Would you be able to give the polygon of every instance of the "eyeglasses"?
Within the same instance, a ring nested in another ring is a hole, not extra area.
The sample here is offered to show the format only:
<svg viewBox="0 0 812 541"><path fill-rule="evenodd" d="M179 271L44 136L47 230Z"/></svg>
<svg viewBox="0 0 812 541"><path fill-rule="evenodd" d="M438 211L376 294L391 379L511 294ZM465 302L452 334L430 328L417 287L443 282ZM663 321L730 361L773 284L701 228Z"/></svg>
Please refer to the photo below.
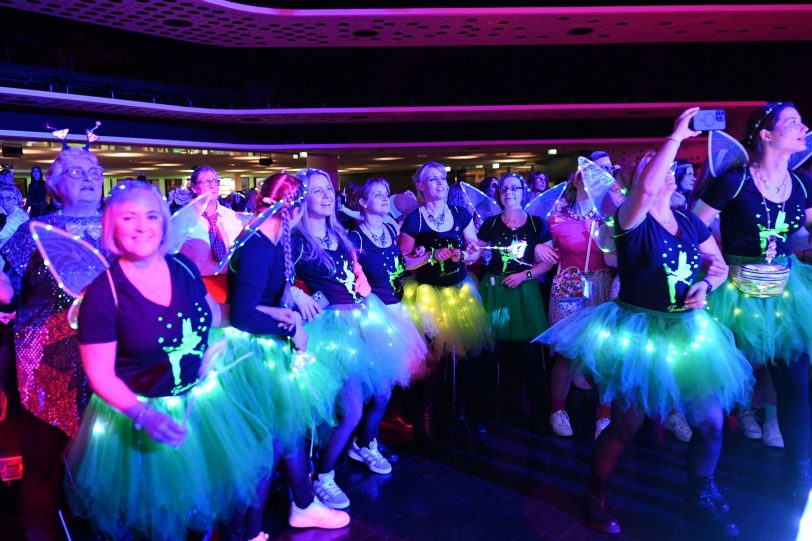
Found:
<svg viewBox="0 0 812 541"><path fill-rule="evenodd" d="M98 181L103 180L104 170L100 167L92 167L87 169L77 166L67 168L65 175L72 180L81 180L85 178L94 181Z"/></svg>
<svg viewBox="0 0 812 541"><path fill-rule="evenodd" d="M507 186L500 188L499 192L503 193L520 191L524 190L522 186Z"/></svg>
<svg viewBox="0 0 812 541"><path fill-rule="evenodd" d="M194 183L194 185L199 186L203 185L210 186L219 186L221 182L219 178L213 178L215 179L205 180L201 180Z"/></svg>

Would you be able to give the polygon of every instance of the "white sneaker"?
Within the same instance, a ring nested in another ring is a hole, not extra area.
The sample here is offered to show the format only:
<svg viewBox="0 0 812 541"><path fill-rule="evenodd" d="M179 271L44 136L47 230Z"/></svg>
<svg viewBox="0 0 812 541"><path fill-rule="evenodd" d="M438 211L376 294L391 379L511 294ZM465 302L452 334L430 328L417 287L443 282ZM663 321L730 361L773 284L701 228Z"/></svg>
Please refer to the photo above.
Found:
<svg viewBox="0 0 812 541"><path fill-rule="evenodd" d="M685 442L689 442L692 436L692 430L688 424L684 416L680 413L674 413L669 414L663 425L665 429L669 431L680 441Z"/></svg>
<svg viewBox="0 0 812 541"><path fill-rule="evenodd" d="M289 526L297 528L310 528L337 529L348 525L350 521L350 516L345 512L328 507L320 501L318 497L314 497L313 502L305 508L300 508L293 502L291 502L289 517Z"/></svg>
<svg viewBox="0 0 812 541"><path fill-rule="evenodd" d="M356 437L352 441L351 447L348 452L348 456L352 459L364 463L373 472L379 474L388 474L392 472L392 467L389 461L379 452L376 438L371 440L368 447L358 447Z"/></svg>
<svg viewBox="0 0 812 541"><path fill-rule="evenodd" d="M572 436L573 432L568 415L565 410L560 410L553 412L550 416L550 424L554 433L559 436L566 437Z"/></svg>
<svg viewBox="0 0 812 541"><path fill-rule="evenodd" d="M762 429L753 411L753 410L747 410L741 411L739 415L740 427L745 437L749 439L762 439L763 435Z"/></svg>
<svg viewBox="0 0 812 541"><path fill-rule="evenodd" d="M345 509L349 507L350 501L346 495L338 486L335 482L335 472L333 470L324 474L318 474L317 478L313 481L313 491L321 502L325 505L334 509Z"/></svg>
<svg viewBox="0 0 812 541"><path fill-rule="evenodd" d="M610 418L601 417L596 420L595 428L595 432L594 439L597 440L601 433L608 427L611 422Z"/></svg>
<svg viewBox="0 0 812 541"><path fill-rule="evenodd" d="M763 443L769 447L780 448L784 448L784 442L777 419L772 419L764 422L762 427L763 433Z"/></svg>

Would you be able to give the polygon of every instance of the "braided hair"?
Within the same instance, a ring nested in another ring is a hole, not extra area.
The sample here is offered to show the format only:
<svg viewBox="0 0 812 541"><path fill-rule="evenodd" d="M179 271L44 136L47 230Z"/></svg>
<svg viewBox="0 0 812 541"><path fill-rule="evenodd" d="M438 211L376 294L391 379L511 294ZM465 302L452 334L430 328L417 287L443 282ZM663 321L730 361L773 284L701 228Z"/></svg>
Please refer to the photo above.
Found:
<svg viewBox="0 0 812 541"><path fill-rule="evenodd" d="M281 222L280 240L282 244L284 256L284 267L285 283L281 301L282 306L288 308L293 305L291 291L291 286L295 277L294 264L291 249L291 229L290 224L291 210L300 204L303 185L297 178L289 174L282 172L270 176L263 181L260 190L260 198L263 203L267 200L273 202L282 200L286 202L280 210L279 215Z"/></svg>

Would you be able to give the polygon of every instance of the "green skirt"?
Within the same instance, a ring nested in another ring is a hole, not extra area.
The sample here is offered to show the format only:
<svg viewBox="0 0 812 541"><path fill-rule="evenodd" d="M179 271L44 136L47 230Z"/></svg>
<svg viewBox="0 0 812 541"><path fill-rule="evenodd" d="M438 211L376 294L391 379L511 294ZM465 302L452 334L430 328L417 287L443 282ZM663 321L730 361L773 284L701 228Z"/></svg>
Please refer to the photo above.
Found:
<svg viewBox="0 0 812 541"><path fill-rule="evenodd" d="M738 347L755 367L778 361L786 363L796 361L803 355L812 352L812 326L809 321L812 310L812 266L801 262L793 255L790 259L790 279L782 295L764 298L751 297L743 293L730 281L713 291L708 298L709 314L733 332Z"/></svg>
<svg viewBox="0 0 812 541"><path fill-rule="evenodd" d="M244 409L257 415L272 432L283 453L295 450L304 443L306 436L314 437L314 428L322 423L335 425L334 400L342 386L342 378L336 375L324 362L309 354L300 354L292 350L287 340L272 336L258 336L231 327L222 329L212 329L209 340L213 345L217 339L224 339L225 347L215 359L214 370L233 372L233 376L228 379L229 393Z"/></svg>
<svg viewBox="0 0 812 541"><path fill-rule="evenodd" d="M666 416L675 408L682 409L692 422L700 422L706 405L717 401L727 410L748 399L753 380L751 366L737 349L730 331L713 320L705 311L698 310L673 314L648 310L617 301L610 301L569 316L542 333L536 340L550 345L555 352L573 360L573 368L592 375L599 389L602 403L617 401L621 406L634 407L651 416Z"/></svg>
<svg viewBox="0 0 812 541"><path fill-rule="evenodd" d="M506 286L501 283L504 276L494 275L486 273L483 277L479 288L484 308L489 320L494 339L498 341L504 341L527 342L538 335L548 326L540 290L539 283L533 279L524 280L518 287L512 288Z"/></svg>
<svg viewBox="0 0 812 541"><path fill-rule="evenodd" d="M65 488L74 512L87 517L97 529L113 539L129 539L133 534L156 541L175 541L185 539L188 531L208 532L220 522L228 521L238 510L257 504L258 498L255 488L260 480L270 475L273 462L273 440L263 423L240 407L225 389L233 373L214 373L184 395L172 397L142 398L152 409L171 415L177 422L185 425L189 433L178 449L158 442L144 432L135 429L132 420L94 394L83 415L80 431L67 450Z"/></svg>

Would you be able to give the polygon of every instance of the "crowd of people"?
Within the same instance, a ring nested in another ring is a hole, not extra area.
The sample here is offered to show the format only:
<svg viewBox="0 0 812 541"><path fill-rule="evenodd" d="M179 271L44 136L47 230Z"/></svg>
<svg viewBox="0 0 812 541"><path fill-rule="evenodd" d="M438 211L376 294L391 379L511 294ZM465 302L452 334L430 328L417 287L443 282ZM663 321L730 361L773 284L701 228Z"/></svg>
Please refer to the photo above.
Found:
<svg viewBox="0 0 812 541"><path fill-rule="evenodd" d="M57 539L61 496L67 494L71 512L88 518L95 531L112 539L184 539L189 531L218 531L224 540L262 540L261 520L274 472L280 470L290 489L290 527L342 528L350 523L350 501L334 468L344 454L376 474L392 474L393 467L380 443L379 427L396 389L395 411L407 417L418 443L432 442L444 372L452 370L452 419L473 430L486 433L492 411L488 402L497 364L522 379L533 429L547 423L558 437L573 436L566 403L571 386L598 389L593 466L586 488L586 518L591 527L606 533L620 533L620 520L607 504L609 482L628 444L647 417L657 419L687 445L687 503L693 518L718 535L739 535L728 504L714 482L725 414L738 414L746 435L785 449L785 492L791 505L802 505L812 487L809 453L809 368L812 331L804 323L805 307L812 305L812 269L792 254L792 233L812 225L812 185L804 174L788 168L790 156L805 149L807 129L794 105L776 101L753 112L743 143L750 160L714 178L676 157L682 141L700 134L690 127L698 108L685 110L659 148L644 153L624 171L600 150L589 159L626 190L609 217L597 206L584 168L572 173L562 197L545 220L525 211L529 198L553 186L542 172L486 178L479 187L501 210L485 218L451 191L443 163L426 162L414 173L414 194L392 194L386 178L368 178L345 208L337 200L337 179L317 168L271 174L251 193L221 198L218 171L203 165L193 171L188 188L165 197L148 181L124 180L103 197L104 170L92 150L66 147L57 156L43 181L60 210L43 214L45 197L25 203L14 186L0 182L0 206L6 219L0 238L5 268L0 277L0 309L16 314L12 323L17 385L22 406L22 517L29 540ZM200 204L179 244L173 213ZM544 353L554 356L549 387L544 384ZM86 275L81 294L70 291L76 275ZM612 227L612 249L599 239L606 226ZM46 231L68 232L50 243ZM753 411L764 404L763 428ZM548 396L551 414L540 423Z"/></svg>

